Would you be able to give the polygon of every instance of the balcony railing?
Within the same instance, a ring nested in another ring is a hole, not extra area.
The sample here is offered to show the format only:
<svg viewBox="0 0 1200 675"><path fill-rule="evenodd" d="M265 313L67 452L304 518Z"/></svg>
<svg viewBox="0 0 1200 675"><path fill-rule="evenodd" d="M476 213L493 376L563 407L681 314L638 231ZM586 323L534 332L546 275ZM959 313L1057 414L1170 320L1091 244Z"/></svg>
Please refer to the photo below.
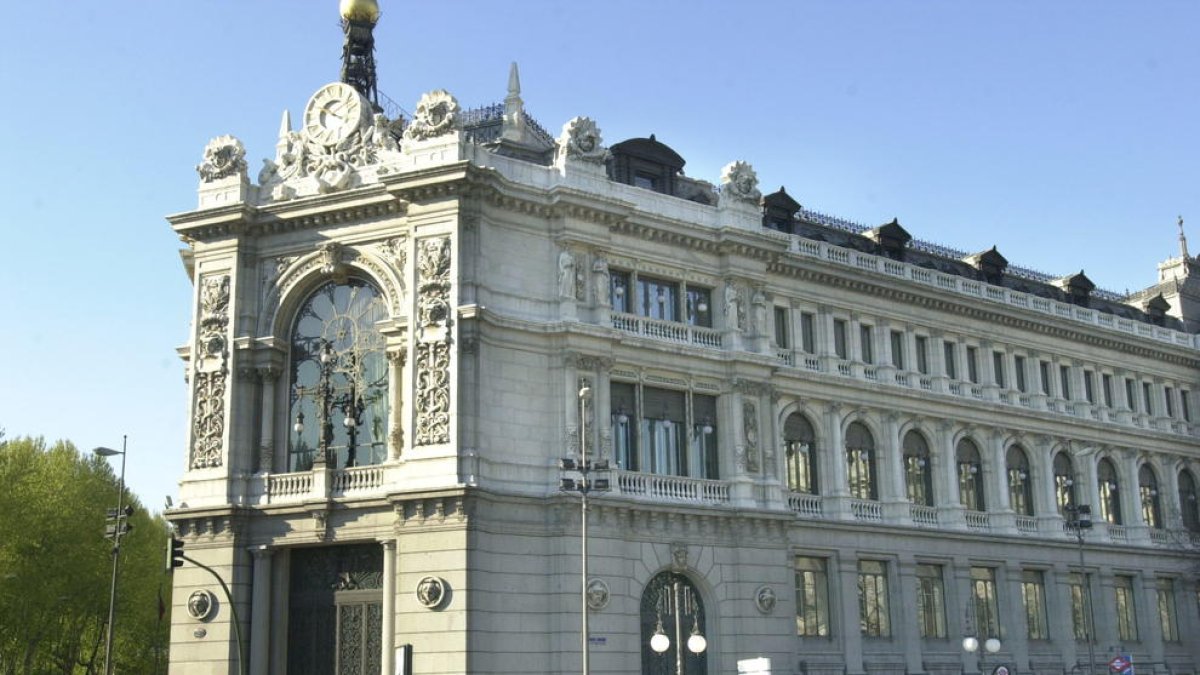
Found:
<svg viewBox="0 0 1200 675"><path fill-rule="evenodd" d="M269 502L288 501L301 498L308 495L312 491L313 481L313 472L297 472L293 473L270 474L267 478L267 494Z"/></svg>
<svg viewBox="0 0 1200 675"><path fill-rule="evenodd" d="M614 328L623 332L639 335L655 340L683 344L690 344L717 349L721 347L721 333L715 329L674 322L654 319L631 314L613 313L611 317L611 323Z"/></svg>
<svg viewBox="0 0 1200 675"><path fill-rule="evenodd" d="M1016 529L1023 534L1033 534L1037 533L1038 529L1037 519L1035 517L1022 515L1016 515Z"/></svg>
<svg viewBox="0 0 1200 675"><path fill-rule="evenodd" d="M824 518L823 501L821 496L804 493L799 493L793 492L788 494L788 504L791 511L805 517L814 518Z"/></svg>
<svg viewBox="0 0 1200 675"><path fill-rule="evenodd" d="M699 504L724 504L730 501L729 483L724 481L625 471L618 470L613 472L616 480L613 494L618 494L644 498L654 501L666 501Z"/></svg>
<svg viewBox="0 0 1200 675"><path fill-rule="evenodd" d="M855 520L866 522L882 522L883 518L882 506L881 502L864 500L851 500L851 510L854 516Z"/></svg>
<svg viewBox="0 0 1200 675"><path fill-rule="evenodd" d="M965 511L965 521L968 529L975 531L990 531L991 527L989 514L985 512L973 511Z"/></svg>
<svg viewBox="0 0 1200 675"><path fill-rule="evenodd" d="M334 471L332 478L332 492L334 496L338 496L355 492L375 489L383 486L384 471L383 466L371 466L355 467Z"/></svg>
<svg viewBox="0 0 1200 675"><path fill-rule="evenodd" d="M914 504L910 504L910 516L914 525L925 527L938 527L938 516L936 507Z"/></svg>

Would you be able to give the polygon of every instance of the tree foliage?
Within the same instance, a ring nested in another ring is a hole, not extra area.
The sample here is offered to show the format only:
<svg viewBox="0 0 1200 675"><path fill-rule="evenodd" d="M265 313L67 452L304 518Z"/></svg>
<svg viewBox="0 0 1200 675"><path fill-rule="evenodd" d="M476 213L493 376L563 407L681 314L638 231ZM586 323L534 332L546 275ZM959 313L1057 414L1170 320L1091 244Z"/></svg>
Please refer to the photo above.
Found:
<svg viewBox="0 0 1200 675"><path fill-rule="evenodd" d="M104 536L106 511L116 507L119 480L103 458L81 454L71 443L59 441L49 448L42 439L17 438L6 441L0 436L0 675L103 673L104 643L112 568L112 542ZM130 533L122 537L114 653L116 672L159 673L165 664L169 617L159 617L159 593L169 608L170 581L163 569L163 555L168 529L161 516L148 514L134 496L127 494L125 502L134 505Z"/></svg>

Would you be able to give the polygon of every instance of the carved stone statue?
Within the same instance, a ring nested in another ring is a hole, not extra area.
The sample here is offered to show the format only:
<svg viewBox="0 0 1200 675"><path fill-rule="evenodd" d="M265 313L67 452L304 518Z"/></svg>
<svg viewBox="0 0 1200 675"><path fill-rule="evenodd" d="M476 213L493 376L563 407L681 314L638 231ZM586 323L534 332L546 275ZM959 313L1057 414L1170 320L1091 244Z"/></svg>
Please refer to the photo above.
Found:
<svg viewBox="0 0 1200 675"><path fill-rule="evenodd" d="M610 288L610 275L607 261L604 257L597 255L594 260L592 266L593 278L593 289L596 305L602 307L607 307L611 306Z"/></svg>
<svg viewBox="0 0 1200 675"><path fill-rule="evenodd" d="M587 117L574 117L563 126L561 134L557 140L556 163L561 164L564 159L577 160L594 164L603 164L607 159L609 152L602 144L600 133L594 121Z"/></svg>
<svg viewBox="0 0 1200 675"><path fill-rule="evenodd" d="M762 193L757 189L758 180L755 172L749 164L743 161L735 161L725 166L722 171L721 182L721 198L728 198L734 201L758 205Z"/></svg>
<svg viewBox="0 0 1200 675"><path fill-rule="evenodd" d="M575 298L575 259L573 254L568 250L565 249L560 252L558 259L558 293L560 297L567 298Z"/></svg>
<svg viewBox="0 0 1200 675"><path fill-rule="evenodd" d="M752 320L754 333L759 336L766 335L767 325L767 306L766 297L764 293L761 289L757 289L752 298Z"/></svg>
<svg viewBox="0 0 1200 675"><path fill-rule="evenodd" d="M740 330L738 290L733 282L729 280L724 287L724 308L727 327L733 330Z"/></svg>
<svg viewBox="0 0 1200 675"><path fill-rule="evenodd" d="M404 140L425 140L450 133L458 126L460 108L456 99L447 91L440 89L425 93L419 101L412 121L404 131Z"/></svg>

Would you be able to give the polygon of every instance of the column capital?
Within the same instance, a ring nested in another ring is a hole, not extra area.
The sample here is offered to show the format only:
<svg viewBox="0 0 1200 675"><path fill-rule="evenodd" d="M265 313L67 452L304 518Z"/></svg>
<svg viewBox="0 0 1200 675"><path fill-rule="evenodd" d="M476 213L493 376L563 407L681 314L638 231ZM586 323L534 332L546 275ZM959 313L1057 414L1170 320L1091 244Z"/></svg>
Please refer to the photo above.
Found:
<svg viewBox="0 0 1200 675"><path fill-rule="evenodd" d="M275 551L274 547L264 544L247 547L247 550L256 560L269 559Z"/></svg>

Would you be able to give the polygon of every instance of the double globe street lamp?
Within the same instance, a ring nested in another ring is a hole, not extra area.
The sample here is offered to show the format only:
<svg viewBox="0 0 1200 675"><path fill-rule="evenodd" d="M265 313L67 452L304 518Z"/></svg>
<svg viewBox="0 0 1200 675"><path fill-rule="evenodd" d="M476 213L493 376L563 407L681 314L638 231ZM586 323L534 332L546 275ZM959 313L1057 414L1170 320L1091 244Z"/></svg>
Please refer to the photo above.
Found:
<svg viewBox="0 0 1200 675"><path fill-rule="evenodd" d="M707 640L699 629L699 605L692 596L692 590L685 587L682 581L676 579L669 588L669 596L668 613L674 617L675 671L676 675L685 675L685 655L682 647L686 645L687 650L697 655L704 653L707 648ZM665 633L660 612L654 634L650 639L650 647L656 653L661 655L671 648L672 639ZM684 635L685 617L690 617L692 621L691 630L685 641Z"/></svg>

